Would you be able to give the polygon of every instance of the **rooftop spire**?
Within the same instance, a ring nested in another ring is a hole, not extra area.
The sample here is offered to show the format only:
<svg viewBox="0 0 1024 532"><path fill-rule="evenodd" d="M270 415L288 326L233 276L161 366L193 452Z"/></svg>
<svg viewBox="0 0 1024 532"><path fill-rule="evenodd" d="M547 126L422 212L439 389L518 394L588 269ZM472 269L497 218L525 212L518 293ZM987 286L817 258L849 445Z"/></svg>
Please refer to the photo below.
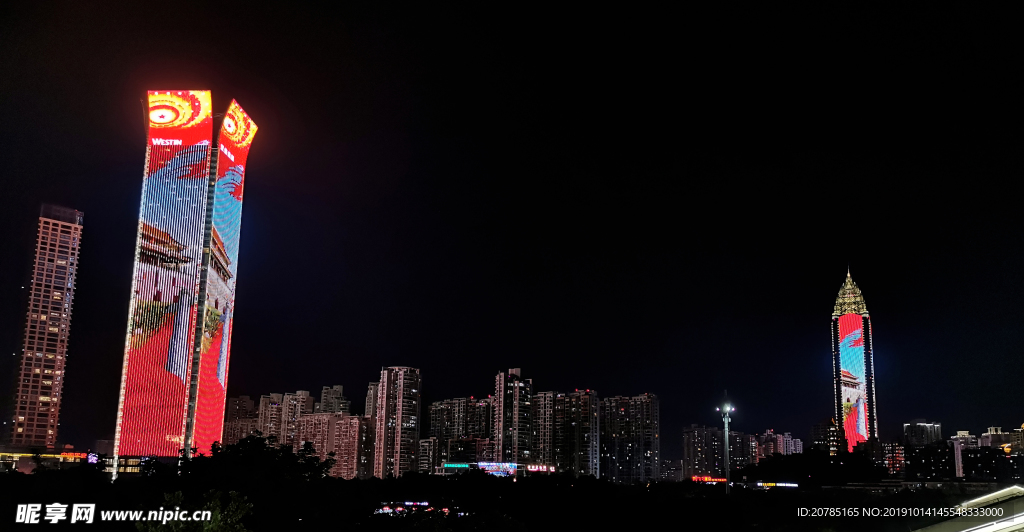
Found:
<svg viewBox="0 0 1024 532"><path fill-rule="evenodd" d="M866 304L860 289L853 281L848 267L847 277L839 292L834 309L833 317L837 317L848 313L861 314L868 314Z"/></svg>

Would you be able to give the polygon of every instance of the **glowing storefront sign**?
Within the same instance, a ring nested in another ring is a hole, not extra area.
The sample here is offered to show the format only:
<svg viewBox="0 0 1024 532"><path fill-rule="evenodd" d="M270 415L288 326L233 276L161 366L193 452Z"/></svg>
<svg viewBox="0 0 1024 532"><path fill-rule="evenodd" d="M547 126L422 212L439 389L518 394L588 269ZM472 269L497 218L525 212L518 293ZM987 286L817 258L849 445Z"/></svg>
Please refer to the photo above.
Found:
<svg viewBox="0 0 1024 532"><path fill-rule="evenodd" d="M517 467L517 463L487 462L478 462L477 464L478 468L484 470L488 473L497 476L512 476L516 474Z"/></svg>
<svg viewBox="0 0 1024 532"><path fill-rule="evenodd" d="M726 482L726 478L716 478L708 476L692 476L691 480L695 482L713 483Z"/></svg>

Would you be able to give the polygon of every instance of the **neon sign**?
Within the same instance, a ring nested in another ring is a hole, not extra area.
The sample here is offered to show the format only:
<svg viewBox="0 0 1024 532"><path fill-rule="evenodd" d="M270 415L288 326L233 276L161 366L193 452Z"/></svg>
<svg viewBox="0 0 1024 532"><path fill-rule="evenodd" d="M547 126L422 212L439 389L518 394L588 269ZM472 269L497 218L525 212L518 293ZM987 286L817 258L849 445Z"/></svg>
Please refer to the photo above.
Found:
<svg viewBox="0 0 1024 532"><path fill-rule="evenodd" d="M692 476L691 480L695 482L714 483L722 482L726 482L726 478L716 478L708 476Z"/></svg>
<svg viewBox="0 0 1024 532"><path fill-rule="evenodd" d="M786 483L764 482L758 482L757 485L759 487L763 487L767 488L774 487L798 487L798 484L794 483Z"/></svg>
<svg viewBox="0 0 1024 532"><path fill-rule="evenodd" d="M478 462L477 466L488 473L497 476L515 476L517 468L517 463L489 462Z"/></svg>

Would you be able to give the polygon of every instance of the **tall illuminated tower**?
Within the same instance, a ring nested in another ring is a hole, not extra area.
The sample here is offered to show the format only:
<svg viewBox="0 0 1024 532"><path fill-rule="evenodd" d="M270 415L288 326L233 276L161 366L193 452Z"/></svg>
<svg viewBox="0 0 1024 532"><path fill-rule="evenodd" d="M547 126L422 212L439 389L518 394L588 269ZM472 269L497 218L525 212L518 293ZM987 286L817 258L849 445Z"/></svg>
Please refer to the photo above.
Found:
<svg viewBox="0 0 1024 532"><path fill-rule="evenodd" d="M147 143L133 277L115 437L115 456L176 456L181 449L207 452L214 441L221 440L232 328L245 164L257 127L234 100L223 117L213 115L210 90L150 91L147 95ZM217 122L220 128L215 143L212 135Z"/></svg>
<svg viewBox="0 0 1024 532"><path fill-rule="evenodd" d="M39 219L35 259L28 307L24 342L15 397L10 439L12 446L54 447L57 437L74 290L83 220L83 214L75 210L43 204Z"/></svg>
<svg viewBox="0 0 1024 532"><path fill-rule="evenodd" d="M848 272L845 282L839 292L832 317L832 347L833 355L835 419L840 422L840 435L845 441L846 449L851 452L858 442L878 437L871 322L862 293Z"/></svg>

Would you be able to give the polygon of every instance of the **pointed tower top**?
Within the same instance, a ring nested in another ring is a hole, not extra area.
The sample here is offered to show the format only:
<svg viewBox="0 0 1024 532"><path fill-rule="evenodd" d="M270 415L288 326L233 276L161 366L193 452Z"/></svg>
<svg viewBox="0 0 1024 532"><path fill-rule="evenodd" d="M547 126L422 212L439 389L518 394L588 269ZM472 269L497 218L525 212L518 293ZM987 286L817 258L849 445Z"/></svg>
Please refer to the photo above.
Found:
<svg viewBox="0 0 1024 532"><path fill-rule="evenodd" d="M848 267L847 277L839 292L834 309L833 317L838 317L850 313L865 315L868 314L865 301L860 289L853 281Z"/></svg>

